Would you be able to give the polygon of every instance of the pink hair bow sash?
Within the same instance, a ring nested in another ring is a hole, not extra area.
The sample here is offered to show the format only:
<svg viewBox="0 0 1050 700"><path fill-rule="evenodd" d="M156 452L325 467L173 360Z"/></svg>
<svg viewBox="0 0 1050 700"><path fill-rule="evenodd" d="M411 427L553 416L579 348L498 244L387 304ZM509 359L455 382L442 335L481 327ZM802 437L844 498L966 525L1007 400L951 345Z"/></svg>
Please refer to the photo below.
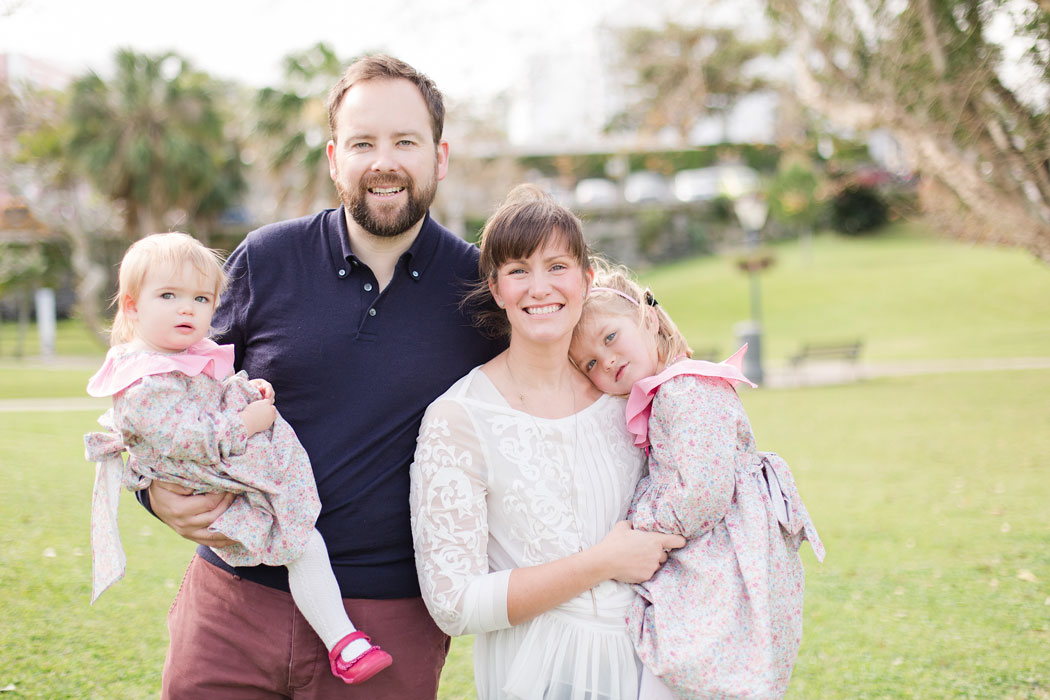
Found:
<svg viewBox="0 0 1050 700"><path fill-rule="evenodd" d="M84 435L86 459L96 462L96 473L92 497L91 528L92 561L93 569L92 592L92 604L110 586L123 577L126 567L126 557L122 547L118 528L117 513L124 469L123 453L127 450L120 435L111 428L111 412L107 411L98 421L103 427L110 428L109 432L95 432Z"/></svg>

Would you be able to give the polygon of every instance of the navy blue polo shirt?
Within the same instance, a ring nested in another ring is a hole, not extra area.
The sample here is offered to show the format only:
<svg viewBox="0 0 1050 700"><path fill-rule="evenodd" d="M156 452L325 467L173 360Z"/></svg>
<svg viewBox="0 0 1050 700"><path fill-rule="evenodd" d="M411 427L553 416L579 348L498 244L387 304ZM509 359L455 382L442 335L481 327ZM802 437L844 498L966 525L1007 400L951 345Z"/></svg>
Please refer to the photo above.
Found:
<svg viewBox="0 0 1050 700"><path fill-rule="evenodd" d="M464 293L478 277L478 249L440 226L428 214L414 243L398 262L392 279L380 294L375 275L351 251L342 207L312 216L265 226L249 234L226 262L231 281L215 315L213 327L225 330L215 340L236 346L236 368L273 383L277 408L297 433L311 460L322 505L318 523L344 597L382 599L419 596L409 519L409 472L421 419L426 407L460 377L497 354L506 344L482 336L458 306ZM287 569L261 566L235 569L241 577L287 591ZM203 545L198 552L209 561L232 570Z"/></svg>

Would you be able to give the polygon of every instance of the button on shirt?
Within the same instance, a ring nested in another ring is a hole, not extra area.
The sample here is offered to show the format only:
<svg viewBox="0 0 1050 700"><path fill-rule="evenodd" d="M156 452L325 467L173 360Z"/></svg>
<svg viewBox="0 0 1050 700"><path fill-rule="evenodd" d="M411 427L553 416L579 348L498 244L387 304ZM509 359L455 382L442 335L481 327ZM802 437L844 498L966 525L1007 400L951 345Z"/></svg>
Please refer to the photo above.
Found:
<svg viewBox="0 0 1050 700"><path fill-rule="evenodd" d="M495 356L506 344L483 337L459 309L460 298L477 278L477 249L440 226L428 215L414 243L400 259L390 282L380 293L374 275L351 251L342 207L310 217L273 224L252 232L229 258L230 287L223 295L212 325L227 329L216 341L235 344L237 368L273 383L277 408L294 429L310 457L322 504L319 526L344 597L397 598L418 595L408 511L409 471L422 414L429 403L469 370ZM282 567L237 568L242 577L287 591L287 571ZM229 569L209 549L202 547L197 551L211 562Z"/></svg>

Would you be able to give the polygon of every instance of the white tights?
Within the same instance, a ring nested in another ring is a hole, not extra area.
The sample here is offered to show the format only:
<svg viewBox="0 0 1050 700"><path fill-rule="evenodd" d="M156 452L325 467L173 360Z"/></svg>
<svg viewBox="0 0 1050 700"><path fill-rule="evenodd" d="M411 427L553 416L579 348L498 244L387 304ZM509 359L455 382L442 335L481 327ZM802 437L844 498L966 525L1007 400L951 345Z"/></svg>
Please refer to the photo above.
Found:
<svg viewBox="0 0 1050 700"><path fill-rule="evenodd" d="M324 541L319 532L315 528L302 555L297 559L287 564L290 592L297 606L329 651L346 635L353 633L356 629L346 614L337 582L333 572ZM343 659L348 661L360 656L372 646L363 639L357 639L340 652Z"/></svg>

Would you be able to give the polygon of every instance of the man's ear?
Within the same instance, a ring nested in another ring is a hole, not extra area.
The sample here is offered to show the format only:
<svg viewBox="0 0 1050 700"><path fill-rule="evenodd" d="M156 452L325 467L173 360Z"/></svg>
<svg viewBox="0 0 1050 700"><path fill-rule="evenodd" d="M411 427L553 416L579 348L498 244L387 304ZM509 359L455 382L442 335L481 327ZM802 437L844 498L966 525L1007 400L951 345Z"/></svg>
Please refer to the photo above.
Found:
<svg viewBox="0 0 1050 700"><path fill-rule="evenodd" d="M449 163L449 143L443 140L436 145L437 173L437 178L439 181L444 179L447 175Z"/></svg>
<svg viewBox="0 0 1050 700"><path fill-rule="evenodd" d="M329 164L329 170L330 178L335 182L338 178L338 171L335 152L336 146L335 142L332 140L328 140L326 147L326 154Z"/></svg>

